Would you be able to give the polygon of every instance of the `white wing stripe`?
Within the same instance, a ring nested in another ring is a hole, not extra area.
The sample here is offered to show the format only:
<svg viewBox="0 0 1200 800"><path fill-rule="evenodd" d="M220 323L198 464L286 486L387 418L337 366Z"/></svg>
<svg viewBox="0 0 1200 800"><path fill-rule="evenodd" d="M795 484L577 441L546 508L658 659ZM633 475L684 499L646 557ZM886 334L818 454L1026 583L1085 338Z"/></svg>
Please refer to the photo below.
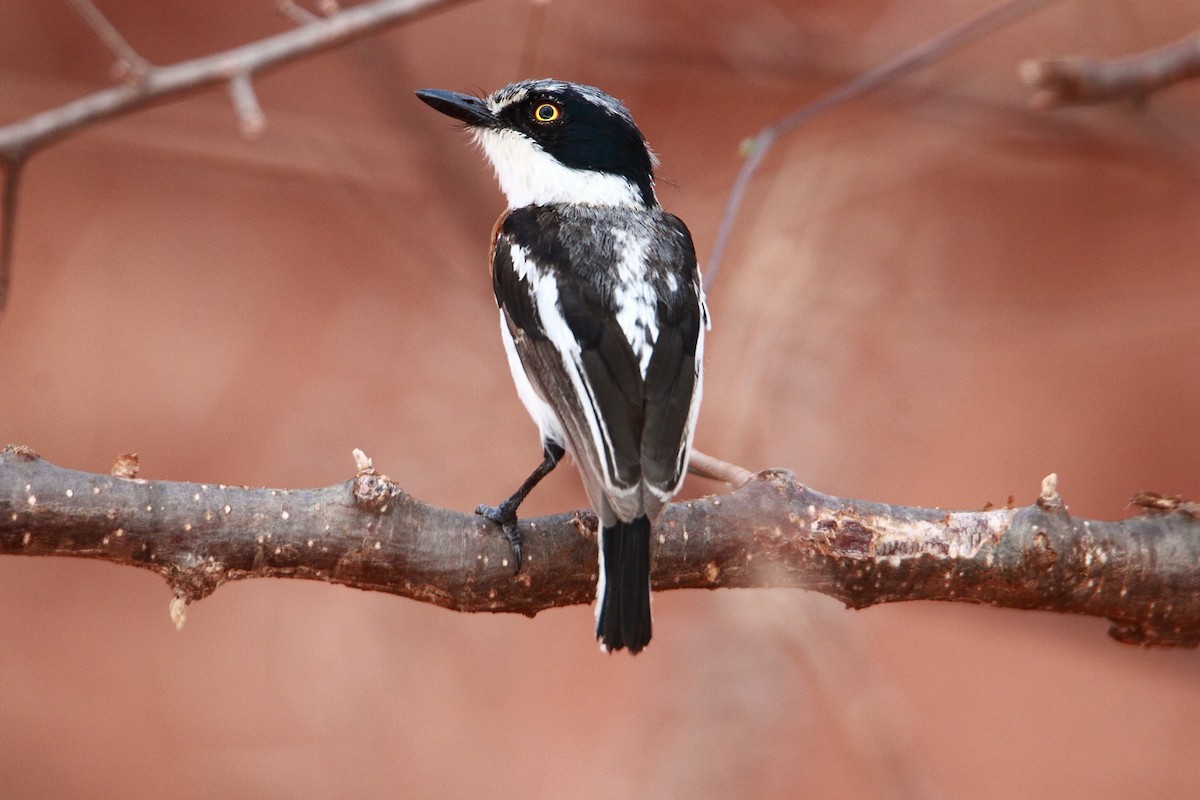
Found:
<svg viewBox="0 0 1200 800"><path fill-rule="evenodd" d="M636 492L638 487L622 487L618 485L615 476L614 448L606 426L602 422L593 392L584 377L581 356L581 348L558 307L559 293L555 277L539 269L520 245L512 244L510 251L513 267L519 276L530 284L534 295L536 312L542 329L562 358L565 371L569 377L587 424L595 452L600 458L600 467L605 493L614 498L621 498ZM553 407L539 396L540 403L536 409L526 400L526 408L543 430L542 413ZM522 381L529 383L522 368L519 378L516 373L519 363L513 370L520 395Z"/></svg>
<svg viewBox="0 0 1200 800"><path fill-rule="evenodd" d="M613 231L618 247L617 276L614 298L617 307L616 319L639 362L641 376L645 378L658 336L657 303L653 288L646 278L646 257L647 243L643 237L635 237L624 231Z"/></svg>

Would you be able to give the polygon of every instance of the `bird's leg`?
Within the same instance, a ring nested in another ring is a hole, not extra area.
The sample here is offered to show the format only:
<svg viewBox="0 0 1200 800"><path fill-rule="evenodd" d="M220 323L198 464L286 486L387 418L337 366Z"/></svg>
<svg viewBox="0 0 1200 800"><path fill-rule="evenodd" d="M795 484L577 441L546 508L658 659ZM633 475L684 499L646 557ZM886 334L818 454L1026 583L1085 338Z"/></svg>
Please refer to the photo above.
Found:
<svg viewBox="0 0 1200 800"><path fill-rule="evenodd" d="M551 442L546 442L544 448L544 456L542 461L515 492L498 506L479 505L476 510L476 514L484 517L500 526L512 549L516 565L515 572L519 572L522 562L521 538L517 523L517 509L532 489L548 474L552 471L564 455L563 447Z"/></svg>

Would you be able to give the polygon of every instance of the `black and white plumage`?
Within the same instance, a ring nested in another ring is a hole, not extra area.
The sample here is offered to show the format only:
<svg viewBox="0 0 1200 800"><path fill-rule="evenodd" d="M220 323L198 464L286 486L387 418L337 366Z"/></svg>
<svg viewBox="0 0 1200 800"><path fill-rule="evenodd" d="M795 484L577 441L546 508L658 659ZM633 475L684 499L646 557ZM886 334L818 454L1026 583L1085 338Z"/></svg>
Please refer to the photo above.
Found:
<svg viewBox="0 0 1200 800"><path fill-rule="evenodd" d="M510 207L497 223L492 244L493 289L500 309L502 338L519 396L540 430L544 461L513 496L496 508L481 506L479 512L502 524L521 563L515 508L566 451L577 463L587 495L601 522L597 633L603 649L639 651L650 641L650 541L652 525L684 480L701 393L703 344L708 318L691 235L680 219L662 210L654 193L653 157L625 106L596 88L551 80L513 83L482 99L436 89L417 92L428 105L466 123L492 163Z"/></svg>

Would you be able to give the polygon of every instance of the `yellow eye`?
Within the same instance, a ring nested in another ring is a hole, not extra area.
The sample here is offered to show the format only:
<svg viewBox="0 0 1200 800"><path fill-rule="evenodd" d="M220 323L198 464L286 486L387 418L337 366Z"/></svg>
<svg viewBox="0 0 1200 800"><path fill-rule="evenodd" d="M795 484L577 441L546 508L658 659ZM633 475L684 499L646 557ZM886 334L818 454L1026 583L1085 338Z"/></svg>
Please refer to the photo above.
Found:
<svg viewBox="0 0 1200 800"><path fill-rule="evenodd" d="M561 115L561 110L559 106L555 104L547 102L543 102L536 106L533 113L534 118L537 122L544 123L548 123L553 122L559 119Z"/></svg>

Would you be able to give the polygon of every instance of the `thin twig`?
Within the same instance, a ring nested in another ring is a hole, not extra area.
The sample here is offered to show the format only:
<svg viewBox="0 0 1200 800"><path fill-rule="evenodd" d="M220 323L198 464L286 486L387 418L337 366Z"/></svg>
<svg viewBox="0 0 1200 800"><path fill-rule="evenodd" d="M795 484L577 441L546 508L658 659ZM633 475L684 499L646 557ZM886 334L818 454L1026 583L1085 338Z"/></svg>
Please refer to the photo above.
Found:
<svg viewBox="0 0 1200 800"><path fill-rule="evenodd" d="M754 473L738 465L718 459L694 449L690 454L688 470L693 474L713 480L726 483L735 488L743 486L755 477Z"/></svg>
<svg viewBox="0 0 1200 800"><path fill-rule="evenodd" d="M16 201L16 175L21 164L32 154L87 127L218 84L228 83L242 129L251 135L262 127L262 114L249 83L252 76L434 12L469 0L377 0L340 12L335 4L321 2L320 9L332 14L291 30L215 54L166 66L154 66L139 57L89 0L71 0L80 13L117 54L133 66L146 65L140 81L112 86L58 107L0 127L0 161L6 172L3 216L0 223L0 313L4 307L11 269Z"/></svg>
<svg viewBox="0 0 1200 800"><path fill-rule="evenodd" d="M1185 38L1157 49L1118 59L1098 59L1084 56L1079 57L1026 61L1020 65L1019 74L1024 82L1037 90L1030 99L1030 106L1036 109L1047 109L1070 105L1094 104L1127 100L1140 105L1153 93L1186 79L1200 77L1200 34L1193 34Z"/></svg>
<svg viewBox="0 0 1200 800"><path fill-rule="evenodd" d="M285 16L297 25L304 25L321 20L319 16L300 6L292 0L278 0L277 5L277 9Z"/></svg>
<svg viewBox="0 0 1200 800"><path fill-rule="evenodd" d="M468 0L377 0L338 13L331 17L232 49L176 64L153 67L140 87L120 85L107 88L61 106L0 128L0 155L10 157L29 154L84 128L201 89L224 83L240 74L258 74L437 10L462 3Z"/></svg>
<svg viewBox="0 0 1200 800"><path fill-rule="evenodd" d="M77 12L113 53L131 81L140 83L153 67L150 63L137 52L94 4L89 0L68 0Z"/></svg>
<svg viewBox="0 0 1200 800"><path fill-rule="evenodd" d="M1007 25L1057 0L1011 0L971 19L925 42L897 57L862 74L764 128L748 142L748 155L731 188L706 271L705 284L711 286L717 273L750 182L777 138L814 118L850 100L861 96L888 83L901 75L939 59L953 50Z"/></svg>
<svg viewBox="0 0 1200 800"><path fill-rule="evenodd" d="M241 132L248 138L254 138L261 134L265 126L265 117L257 98L250 75L246 73L240 73L232 78L229 83L229 90L234 108L237 115Z"/></svg>

